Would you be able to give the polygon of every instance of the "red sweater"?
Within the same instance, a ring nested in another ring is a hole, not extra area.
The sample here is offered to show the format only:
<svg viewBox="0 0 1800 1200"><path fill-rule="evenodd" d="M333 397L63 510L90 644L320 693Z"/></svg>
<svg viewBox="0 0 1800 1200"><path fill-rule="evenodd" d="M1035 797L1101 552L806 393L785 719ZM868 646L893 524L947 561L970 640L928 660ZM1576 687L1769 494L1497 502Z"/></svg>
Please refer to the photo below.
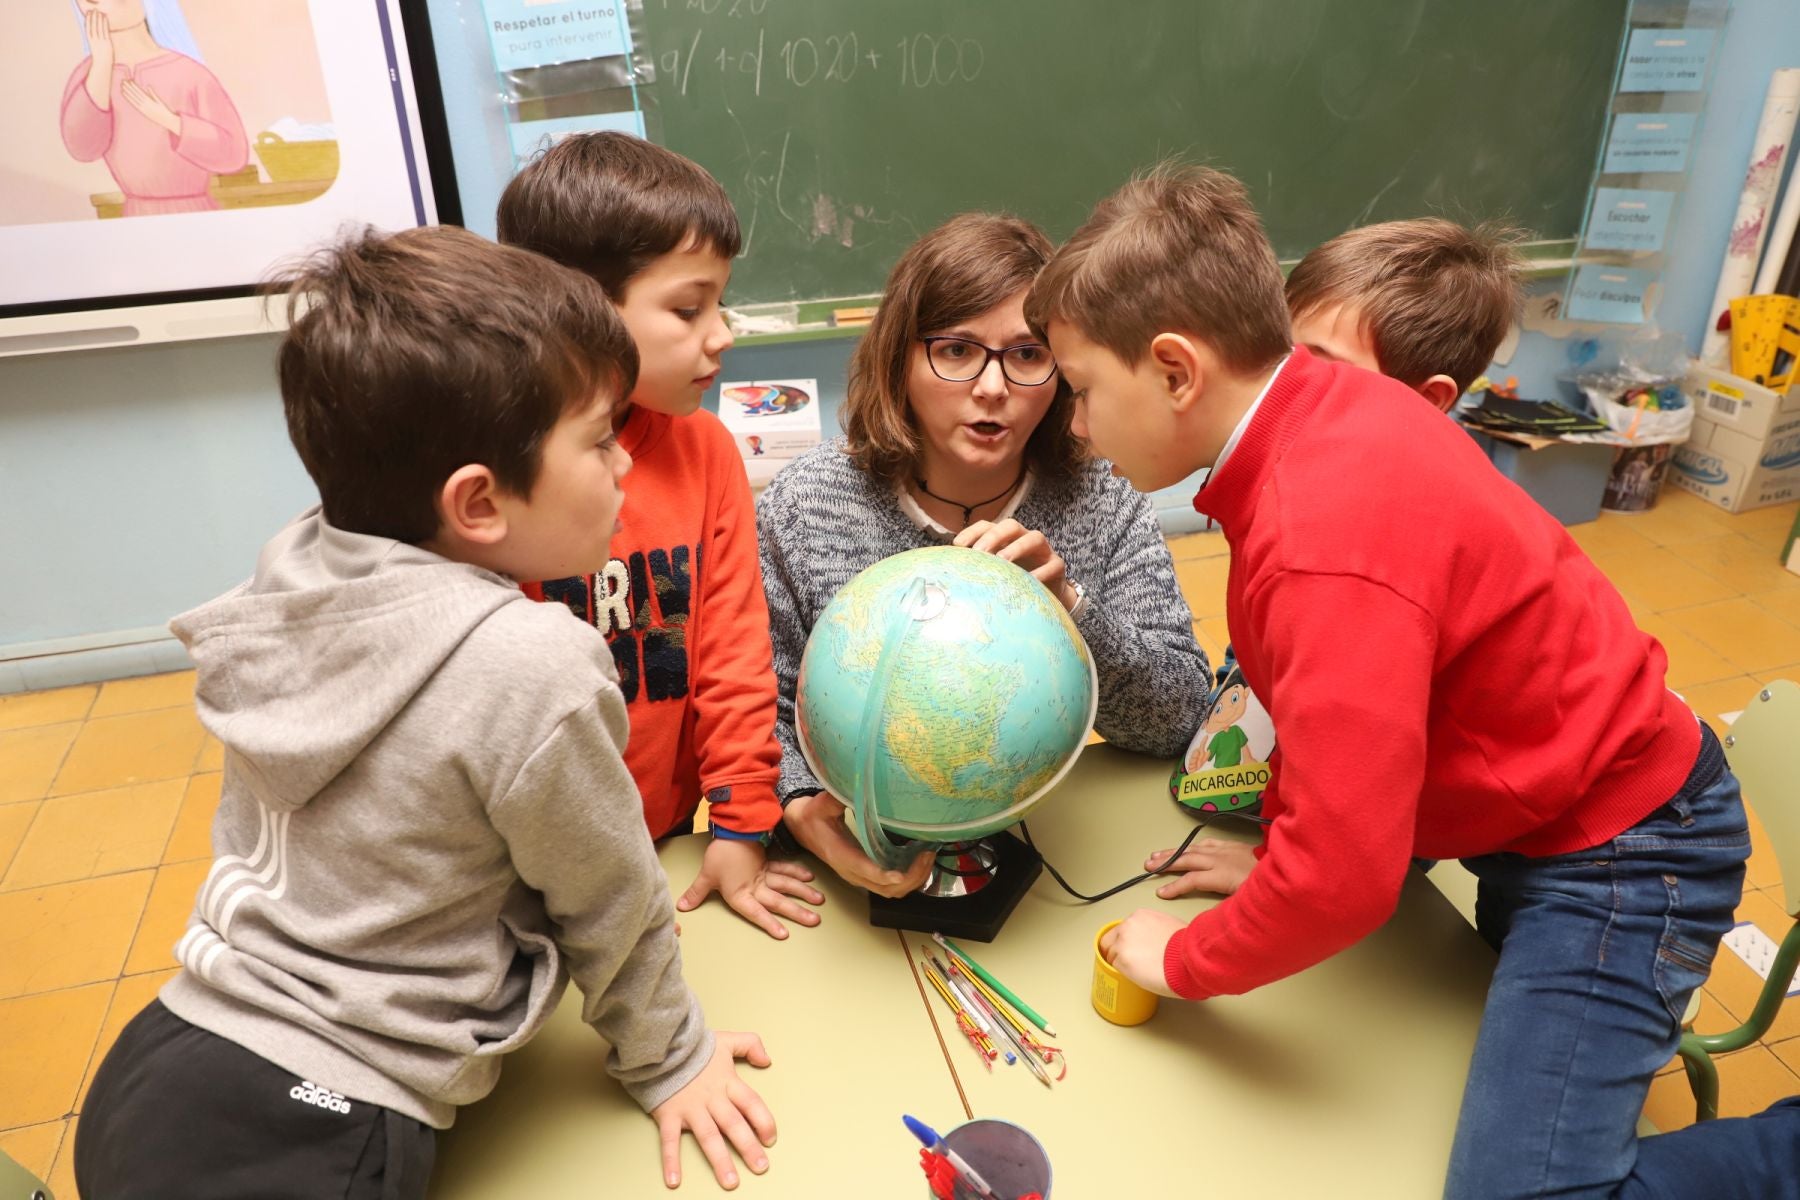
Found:
<svg viewBox="0 0 1800 1200"><path fill-rule="evenodd" d="M1164 966L1169 987L1188 998L1241 993L1314 964L1371 933L1393 913L1411 857L1452 858L1506 851L1541 857L1584 849L1620 833L1676 794L1696 760L1700 735L1696 718L1665 686L1666 653L1638 629L1620 596L1556 521L1486 461L1468 434L1399 382L1295 350L1231 455L1194 503L1221 524L1232 550L1226 618L1246 681L1271 714L1279 738L1263 808L1271 820L1260 862L1243 887L1170 939Z"/></svg>
<svg viewBox="0 0 1800 1200"><path fill-rule="evenodd" d="M712 821L726 830L754 834L774 828L781 816L775 790L781 751L774 737L776 698L766 601L760 571L752 501L744 468L731 437L715 415L702 411L678 419L636 407L619 435L635 463L623 486L622 529L613 537L609 564L598 574L525 586L535 598L560 601L608 636L631 722L624 759L642 794L647 825L654 838L688 826L704 794Z"/></svg>

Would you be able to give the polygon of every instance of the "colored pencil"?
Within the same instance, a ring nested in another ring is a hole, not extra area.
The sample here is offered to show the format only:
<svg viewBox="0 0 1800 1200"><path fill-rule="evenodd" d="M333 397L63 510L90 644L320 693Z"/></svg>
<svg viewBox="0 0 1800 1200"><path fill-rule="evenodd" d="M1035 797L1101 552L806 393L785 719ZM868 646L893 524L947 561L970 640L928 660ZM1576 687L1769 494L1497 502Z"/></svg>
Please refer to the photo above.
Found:
<svg viewBox="0 0 1800 1200"><path fill-rule="evenodd" d="M935 933L931 936L948 951L968 966L973 974L978 976L998 993L1022 1015L1044 1032L1052 1037L1056 1036L1055 1031L1044 1018L1028 1005L971 957L960 946L939 934Z"/></svg>
<svg viewBox="0 0 1800 1200"><path fill-rule="evenodd" d="M951 992L947 983L927 964L925 970L928 978L952 1012L959 1027L983 1059L985 1065L991 1069L991 1057L997 1057L998 1052Z"/></svg>
<svg viewBox="0 0 1800 1200"><path fill-rule="evenodd" d="M1052 1081L1036 1056L1009 1024L1011 1014L1006 1014L1003 1008L990 1003L971 977L960 970L953 960L950 969L957 974L953 982L960 980L970 985L969 993L1017 1052L1037 1079L1047 1087L1052 1086Z"/></svg>
<svg viewBox="0 0 1800 1200"><path fill-rule="evenodd" d="M1011 1066L1015 1060L1015 1054L1007 1047L1011 1044L998 1022L989 1019L965 983L962 976L950 974L952 970L932 957L928 963L928 968L943 980L958 999L961 1007L975 1024Z"/></svg>
<svg viewBox="0 0 1800 1200"><path fill-rule="evenodd" d="M1015 1015L1003 999L978 977L972 974L965 974L964 978L983 996L1000 1016L1023 1038L1028 1040L1031 1045L1036 1046L1036 1039L1032 1037L1026 1021Z"/></svg>

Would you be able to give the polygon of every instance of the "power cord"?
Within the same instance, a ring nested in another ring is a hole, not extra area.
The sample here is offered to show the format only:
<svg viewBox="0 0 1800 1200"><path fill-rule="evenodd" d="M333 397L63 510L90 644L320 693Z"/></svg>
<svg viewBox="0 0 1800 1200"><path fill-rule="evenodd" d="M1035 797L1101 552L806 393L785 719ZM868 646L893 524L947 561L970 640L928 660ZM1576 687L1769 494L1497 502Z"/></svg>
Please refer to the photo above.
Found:
<svg viewBox="0 0 1800 1200"><path fill-rule="evenodd" d="M1144 872L1097 894L1086 894L1073 887L1042 854L1035 844L1024 821L1019 822L1018 829L1025 843L1043 862L1043 866L1063 890L1087 904L1101 901L1159 875L1174 874L1166 865L1178 860L1201 832L1207 828L1208 820L1202 817L1166 861L1164 868ZM1270 820L1246 812L1217 813L1217 815L1249 820L1265 827Z"/></svg>

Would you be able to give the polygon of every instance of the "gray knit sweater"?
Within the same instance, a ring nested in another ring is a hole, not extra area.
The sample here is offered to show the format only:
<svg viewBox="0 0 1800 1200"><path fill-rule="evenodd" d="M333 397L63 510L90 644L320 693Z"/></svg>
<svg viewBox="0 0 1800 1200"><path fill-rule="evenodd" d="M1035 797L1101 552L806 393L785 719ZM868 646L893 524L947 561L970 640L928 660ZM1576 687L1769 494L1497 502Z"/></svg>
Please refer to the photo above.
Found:
<svg viewBox="0 0 1800 1200"><path fill-rule="evenodd" d="M1100 680L1096 728L1113 746L1166 758L1180 754L1199 725L1209 684L1209 665L1193 634L1191 614L1178 588L1170 555L1148 499L1096 461L1070 479L1038 479L1012 516L1028 528L1040 530L1067 563L1068 577L1082 585L1090 601L1077 623L1094 656ZM856 468L841 437L826 442L783 469L757 500L757 526L778 688L777 734L783 751L779 793L784 802L796 794L821 789L800 752L794 721L795 684L808 635L824 606L855 574L883 558L940 541L903 514L893 490Z"/></svg>

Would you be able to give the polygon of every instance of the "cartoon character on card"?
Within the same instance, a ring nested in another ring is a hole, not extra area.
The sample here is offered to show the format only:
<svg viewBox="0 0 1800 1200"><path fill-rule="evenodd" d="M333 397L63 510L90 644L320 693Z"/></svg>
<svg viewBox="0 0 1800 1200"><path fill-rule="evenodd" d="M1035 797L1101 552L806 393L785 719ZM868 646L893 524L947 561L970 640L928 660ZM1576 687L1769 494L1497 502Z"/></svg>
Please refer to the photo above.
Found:
<svg viewBox="0 0 1800 1200"><path fill-rule="evenodd" d="M1219 686L1203 726L1208 736L1204 739L1197 739L1190 751L1187 767L1190 774L1206 768L1234 767L1241 765L1248 736L1238 724L1248 708L1249 693L1240 671L1233 667Z"/></svg>
<svg viewBox="0 0 1800 1200"><path fill-rule="evenodd" d="M1229 650L1206 708L1206 717L1171 779L1171 793L1181 805L1204 812L1253 812L1270 777L1268 761L1274 750L1274 727L1266 711L1252 693Z"/></svg>

